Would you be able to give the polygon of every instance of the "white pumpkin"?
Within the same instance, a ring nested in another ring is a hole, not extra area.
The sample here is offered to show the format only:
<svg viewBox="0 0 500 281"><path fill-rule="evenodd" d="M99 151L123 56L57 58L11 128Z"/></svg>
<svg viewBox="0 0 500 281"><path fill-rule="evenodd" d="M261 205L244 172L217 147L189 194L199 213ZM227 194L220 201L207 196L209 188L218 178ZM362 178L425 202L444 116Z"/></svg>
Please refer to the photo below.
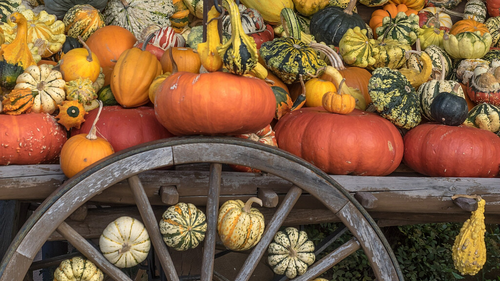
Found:
<svg viewBox="0 0 500 281"><path fill-rule="evenodd" d="M26 68L22 74L17 77L15 89L19 89L28 88L32 90L35 95L32 111L37 113L42 112L52 114L58 107L56 106L60 104L66 99L65 84L66 82L63 80L61 72L53 69L53 66L47 64L43 64L39 66L35 65Z"/></svg>
<svg viewBox="0 0 500 281"><path fill-rule="evenodd" d="M75 258L64 260L62 261L59 266L54 273L54 281L102 281L104 278L102 271L98 268L92 262L81 257L73 257Z"/></svg>
<svg viewBox="0 0 500 281"><path fill-rule="evenodd" d="M119 268L127 268L135 266L145 260L151 247L151 243L146 229L141 222L131 217L123 216L110 223L104 230L100 238L99 243L100 249L106 259Z"/></svg>

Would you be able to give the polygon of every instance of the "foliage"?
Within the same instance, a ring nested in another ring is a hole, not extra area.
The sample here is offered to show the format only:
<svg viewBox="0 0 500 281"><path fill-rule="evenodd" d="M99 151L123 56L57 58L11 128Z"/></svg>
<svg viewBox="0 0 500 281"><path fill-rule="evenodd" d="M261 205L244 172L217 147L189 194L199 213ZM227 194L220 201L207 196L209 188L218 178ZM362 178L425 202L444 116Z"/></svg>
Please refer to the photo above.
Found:
<svg viewBox="0 0 500 281"><path fill-rule="evenodd" d="M489 281L500 280L498 272L500 268L500 229L498 225L488 225L485 239L487 250L487 261L482 270L475 276L461 276L455 268L453 264L451 248L463 224L457 223L434 223L383 228L382 230L391 245L404 276L405 280L416 280L420 281L433 280L460 280ZM342 261L321 276L330 280L346 281L351 280L359 280L366 281L375 279L367 258L363 252L359 250L352 255ZM305 229L312 241L317 245L326 237L341 225L332 222L327 224L309 225ZM348 241L352 236L344 235L323 252L328 253L333 249ZM321 259L324 253L316 258Z"/></svg>

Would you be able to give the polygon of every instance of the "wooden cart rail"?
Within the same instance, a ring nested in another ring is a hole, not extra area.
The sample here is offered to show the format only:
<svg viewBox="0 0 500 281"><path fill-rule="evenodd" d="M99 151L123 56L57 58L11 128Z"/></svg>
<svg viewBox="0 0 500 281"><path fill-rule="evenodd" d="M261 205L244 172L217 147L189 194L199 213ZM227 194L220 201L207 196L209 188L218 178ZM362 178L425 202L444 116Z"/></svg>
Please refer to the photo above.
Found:
<svg viewBox="0 0 500 281"><path fill-rule="evenodd" d="M386 177L330 175L337 182L358 199L380 226L441 222L462 222L470 216L470 212L463 210L453 203L452 196L458 194L479 194L486 200L486 223L500 223L500 178L446 178L426 177L406 171L394 173ZM206 201L209 172L196 170L156 170L143 173L139 176L142 181L151 204L158 206L174 204L179 201L193 203L202 207ZM0 200L17 200L40 201L45 199L67 179L57 164L49 165L9 166L0 167ZM244 200L257 195L262 198L266 207L275 207L286 194L292 183L272 175L224 171L221 180L221 201L232 199ZM320 205L316 199L304 193L297 203L293 212L285 224L290 225L331 222L335 219L328 210L315 208ZM92 200L95 204L112 205L123 205L134 204L133 195L126 181L122 181L107 189L102 194L95 196ZM100 226L92 227L84 222L79 222L83 229L101 228ZM269 219L274 212L270 209L261 208ZM95 224L95 218L91 214L87 219Z"/></svg>

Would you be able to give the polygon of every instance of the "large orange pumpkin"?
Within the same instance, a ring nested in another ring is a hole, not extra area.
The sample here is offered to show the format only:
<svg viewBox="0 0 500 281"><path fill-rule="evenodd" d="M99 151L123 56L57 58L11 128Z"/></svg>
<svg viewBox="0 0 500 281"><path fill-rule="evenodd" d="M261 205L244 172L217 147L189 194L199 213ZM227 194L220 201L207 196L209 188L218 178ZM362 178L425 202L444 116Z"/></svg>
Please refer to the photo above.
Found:
<svg viewBox="0 0 500 281"><path fill-rule="evenodd" d="M67 141L66 131L62 126L58 124L54 117L46 113L31 113L27 114L13 115L0 114L0 165L10 165L14 164L21 165L26 165L44 163L52 163L57 160L63 145Z"/></svg>
<svg viewBox="0 0 500 281"><path fill-rule="evenodd" d="M346 174L372 176L379 176L391 174L399 165L403 156L403 140L397 128L389 121L376 114L362 111L356 109L348 114L332 114L319 107L311 107L293 111L279 120L275 127L276 136L279 147L308 161L327 173L332 174Z"/></svg>
<svg viewBox="0 0 500 281"><path fill-rule="evenodd" d="M270 86L260 78L244 77L232 74L220 72L197 74L186 72L177 72L168 77L160 86L156 92L155 105L156 117L166 129L175 135L232 135L256 132L272 122L276 110L276 98Z"/></svg>
<svg viewBox="0 0 500 281"><path fill-rule="evenodd" d="M463 126L449 126L432 123L426 123L418 126L408 132L404 138L404 161L406 165L417 172L428 176L445 177L492 177L499 176L500 162L500 138L493 133L486 130Z"/></svg>
<svg viewBox="0 0 500 281"><path fill-rule="evenodd" d="M112 71L119 57L124 51L133 47L137 40L131 32L121 26L110 25L101 28L97 30L87 39L86 43L90 48L93 53L97 56L105 76L105 85L109 85Z"/></svg>
<svg viewBox="0 0 500 281"><path fill-rule="evenodd" d="M145 50L142 50L134 47L123 52L120 56L115 66L111 75L110 85L113 94L117 102L124 107L137 107L145 104L149 102L149 87L155 78L162 73L161 65L156 56Z"/></svg>

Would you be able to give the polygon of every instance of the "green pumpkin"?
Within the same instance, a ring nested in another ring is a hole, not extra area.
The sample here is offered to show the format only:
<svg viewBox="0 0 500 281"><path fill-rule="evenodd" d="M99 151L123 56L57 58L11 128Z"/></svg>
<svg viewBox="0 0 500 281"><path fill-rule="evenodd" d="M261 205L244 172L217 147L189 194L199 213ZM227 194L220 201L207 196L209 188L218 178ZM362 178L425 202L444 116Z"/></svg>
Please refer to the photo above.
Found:
<svg viewBox="0 0 500 281"><path fill-rule="evenodd" d="M356 2L355 0L351 0L347 8L343 9L338 7L332 6L327 7L314 14L311 19L310 28L311 33L315 38L317 42L323 42L329 45L338 46L340 41L345 33L350 29L352 29L357 26L363 29L366 29L366 24L359 14L353 12Z"/></svg>
<svg viewBox="0 0 500 281"><path fill-rule="evenodd" d="M386 67L374 69L368 85L368 91L377 112L383 117L387 119L397 126L406 129L410 129L418 125L421 120L421 114L415 90L406 77L401 72Z"/></svg>
<svg viewBox="0 0 500 281"><path fill-rule="evenodd" d="M465 98L459 96L452 92L441 92L436 96L432 102L430 109L431 115L433 119L442 124L450 126L457 126L463 123L467 119L468 111L468 106ZM458 84L452 91L456 91L457 87L462 87Z"/></svg>
<svg viewBox="0 0 500 281"><path fill-rule="evenodd" d="M490 131L497 134L500 130L500 107L495 106L487 103L481 103L472 108L469 112L467 118L464 123L464 125L478 128Z"/></svg>
<svg viewBox="0 0 500 281"><path fill-rule="evenodd" d="M444 49L452 58L457 59L469 59L480 58L484 56L489 50L492 43L492 38L490 33L485 33L481 36L481 32L478 31L474 32L466 32L460 33L456 35L446 33L443 38L443 45Z"/></svg>
<svg viewBox="0 0 500 281"><path fill-rule="evenodd" d="M379 52L372 57L376 60L375 64L369 66L368 69L372 69L371 70L382 67L387 67L392 69L396 69L400 68L406 64L406 60L405 52L411 50L411 46L403 42L388 38L375 40L378 44Z"/></svg>
<svg viewBox="0 0 500 281"><path fill-rule="evenodd" d="M318 72L321 68L326 67L326 63L318 57L318 55L314 49L308 46L301 41L294 38L286 37L282 38L276 38L271 41L265 42L261 45L260 51L260 55L268 68L286 84L291 84L299 79L299 75L303 75L304 81L310 79L312 75L318 75Z"/></svg>
<svg viewBox="0 0 500 281"><path fill-rule="evenodd" d="M281 87L276 86L272 86L273 93L275 94L276 100L276 111L275 118L278 120L283 116L291 111L291 109L293 105L293 103L289 94Z"/></svg>
<svg viewBox="0 0 500 281"><path fill-rule="evenodd" d="M110 85L107 85L99 90L98 93L98 99L102 101L103 102L103 106L107 106L116 105L118 104L112 92Z"/></svg>
<svg viewBox="0 0 500 281"><path fill-rule="evenodd" d="M371 66L378 61L374 58L380 51L378 46L378 42L374 39L369 39L367 35L367 29L361 29L360 27L356 27L347 31L342 38L339 44L339 50L345 63L349 65L364 68Z"/></svg>
<svg viewBox="0 0 500 281"><path fill-rule="evenodd" d="M283 231L278 231L275 236L273 242L271 242L268 248L268 264L272 267L274 272L279 275L285 275L290 279L292 279L299 275L305 274L309 266L313 264L315 260L314 247L314 243L308 239L307 233L304 231L300 231L296 228L292 227L288 227Z"/></svg>
<svg viewBox="0 0 500 281"><path fill-rule="evenodd" d="M184 251L190 249L196 248L204 239L207 228L206 216L202 211L196 208L196 206L190 203L182 203L182 202L169 207L163 214L159 224L160 231L167 246L171 247L178 251Z"/></svg>
<svg viewBox="0 0 500 281"><path fill-rule="evenodd" d="M414 14L407 15L403 12L399 12L395 18L385 17L382 22L382 26L378 27L376 30L379 39L386 38L390 38L399 41L403 44L407 44L412 45L415 43L419 33L419 17Z"/></svg>
<svg viewBox="0 0 500 281"><path fill-rule="evenodd" d="M491 47L499 47L500 45L500 16L496 16L498 17L491 17L486 20L485 24L490 32L492 38L492 42ZM493 51L494 50L490 50L489 52ZM498 51L500 50L495 50Z"/></svg>
<svg viewBox="0 0 500 281"><path fill-rule="evenodd" d="M56 59L59 60L63 57L63 55L70 51L71 50L77 48L82 48L83 46L79 41L77 38L69 37L71 36L66 36L66 39L61 49L57 54L56 52Z"/></svg>

